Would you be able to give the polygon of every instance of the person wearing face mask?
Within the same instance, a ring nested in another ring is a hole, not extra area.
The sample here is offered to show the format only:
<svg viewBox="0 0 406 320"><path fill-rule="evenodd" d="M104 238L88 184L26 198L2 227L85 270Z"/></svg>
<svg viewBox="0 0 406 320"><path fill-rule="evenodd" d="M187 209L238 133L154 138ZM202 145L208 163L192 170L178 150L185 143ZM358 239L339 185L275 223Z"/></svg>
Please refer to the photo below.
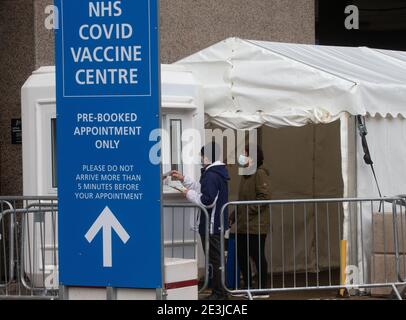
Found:
<svg viewBox="0 0 406 320"><path fill-rule="evenodd" d="M221 247L220 236L221 230L220 215L222 207L228 202L228 187L229 175L226 166L221 160L222 157L219 146L213 142L201 148L201 157L202 165L200 182L198 182L176 171L172 171L170 175L181 182L186 189L184 192L185 197L191 202L195 204L206 208L209 215L209 227L210 237L209 242L210 246L209 251L209 263L212 268L212 277L211 281L212 289L212 293L206 300L222 300L227 298L221 283L221 272L220 268L221 260ZM204 215L200 215L199 231L203 244L205 241L205 227L206 223ZM228 229L228 214L225 210L224 219L225 229Z"/></svg>
<svg viewBox="0 0 406 320"><path fill-rule="evenodd" d="M267 262L265 256L265 243L270 224L269 206L263 206L253 205L247 206L238 206L236 228L238 248L237 250L238 262L243 278L245 288L253 288L252 281L252 274L250 258L254 260L258 274L258 285L255 287L263 289L267 288L268 272ZM240 166L246 169L256 165L256 170L245 170L251 174L241 177L239 189L239 201L262 201L271 199L269 171L263 166L264 158L262 150L258 145L256 159L250 156L250 145L245 147L244 154L240 155L238 162Z"/></svg>

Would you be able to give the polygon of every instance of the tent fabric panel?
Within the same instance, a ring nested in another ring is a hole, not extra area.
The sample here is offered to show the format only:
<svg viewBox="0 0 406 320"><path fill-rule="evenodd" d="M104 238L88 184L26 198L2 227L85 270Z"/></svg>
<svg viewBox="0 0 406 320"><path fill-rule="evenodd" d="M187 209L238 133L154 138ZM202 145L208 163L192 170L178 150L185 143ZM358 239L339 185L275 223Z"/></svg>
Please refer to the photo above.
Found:
<svg viewBox="0 0 406 320"><path fill-rule="evenodd" d="M366 117L366 124L368 132L367 138L372 158L377 176L383 196L391 197L406 193L406 148L406 120L398 118ZM369 279L370 275L370 257L372 253L372 233L364 230L371 230L371 209L369 204L366 204L363 209L363 215L362 220L364 228L363 239L361 237L360 221L358 221L358 228L357 232L359 245L363 241L365 249L363 253L358 252L358 264L361 278ZM357 140L357 197L379 197L377 188L370 167L365 164L363 160L363 152L360 139ZM391 212L392 208L391 204L385 203L382 211ZM374 208L375 212L379 212L379 206L376 204Z"/></svg>
<svg viewBox="0 0 406 320"><path fill-rule="evenodd" d="M206 120L219 126L237 129L252 129L265 125L278 128L285 126L301 126L311 123L330 123L340 118L343 114L402 117L406 117L406 109L404 105L406 94L406 53L364 48L334 47L254 41L230 38L203 50L178 62L192 70L204 89Z"/></svg>

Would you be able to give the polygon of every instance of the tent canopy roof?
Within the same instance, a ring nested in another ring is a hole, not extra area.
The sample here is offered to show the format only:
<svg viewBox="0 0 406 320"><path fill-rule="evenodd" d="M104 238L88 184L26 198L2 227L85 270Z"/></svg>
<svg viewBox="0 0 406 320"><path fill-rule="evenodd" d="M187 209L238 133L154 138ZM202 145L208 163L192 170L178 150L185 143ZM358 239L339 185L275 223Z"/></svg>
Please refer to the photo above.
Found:
<svg viewBox="0 0 406 320"><path fill-rule="evenodd" d="M225 127L240 129L254 128L265 124L273 127L290 126L301 126L311 122L316 123L328 123L336 120L344 113L359 115L406 117L406 52L370 49L366 47L354 48L281 43L246 40L235 38L230 38L225 40L177 62L192 70L204 89L205 109L207 121Z"/></svg>

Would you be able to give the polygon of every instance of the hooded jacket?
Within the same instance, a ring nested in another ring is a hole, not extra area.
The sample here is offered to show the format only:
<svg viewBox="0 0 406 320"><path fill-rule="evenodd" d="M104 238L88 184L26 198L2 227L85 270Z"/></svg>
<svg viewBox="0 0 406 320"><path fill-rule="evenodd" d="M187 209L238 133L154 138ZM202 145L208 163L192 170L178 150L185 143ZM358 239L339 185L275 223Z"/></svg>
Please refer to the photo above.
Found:
<svg viewBox="0 0 406 320"><path fill-rule="evenodd" d="M204 168L203 168L199 184L195 182L191 179L185 176L184 185L190 190L187 194L187 199L192 202L207 209L210 218L209 225L209 230L210 234L220 234L221 229L220 216L222 207L228 202L228 185L229 175L225 164L219 161L218 161ZM199 230L200 234L205 234L205 215L201 214L200 217ZM228 228L228 213L226 209L224 216L224 225L226 231Z"/></svg>

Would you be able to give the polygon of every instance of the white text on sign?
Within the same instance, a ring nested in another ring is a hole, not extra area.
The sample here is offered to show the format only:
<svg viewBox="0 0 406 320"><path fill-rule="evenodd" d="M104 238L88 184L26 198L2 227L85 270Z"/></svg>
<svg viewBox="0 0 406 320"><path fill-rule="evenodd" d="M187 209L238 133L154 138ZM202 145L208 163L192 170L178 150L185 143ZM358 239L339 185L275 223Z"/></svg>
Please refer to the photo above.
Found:
<svg viewBox="0 0 406 320"><path fill-rule="evenodd" d="M130 62L142 62L143 58L143 50L142 46L133 44L125 45L125 41L131 41L134 31L133 26L128 23L95 23L91 24L87 23L80 26L78 32L79 38L86 43L90 43L89 46L85 46L71 47L70 50L73 61L77 64L86 64L86 68L81 68L75 71L75 83L81 86L92 85L138 85L138 68L134 67L128 68L122 68L114 67L117 63ZM123 13L122 6L122 1L112 1L104 2L101 1L97 2L89 2L88 12L89 18L95 19L108 17L119 18ZM105 63L104 68L88 68L89 64L100 64ZM121 40L123 45L106 45L109 41ZM94 42L99 42L103 40L103 45L94 46Z"/></svg>

